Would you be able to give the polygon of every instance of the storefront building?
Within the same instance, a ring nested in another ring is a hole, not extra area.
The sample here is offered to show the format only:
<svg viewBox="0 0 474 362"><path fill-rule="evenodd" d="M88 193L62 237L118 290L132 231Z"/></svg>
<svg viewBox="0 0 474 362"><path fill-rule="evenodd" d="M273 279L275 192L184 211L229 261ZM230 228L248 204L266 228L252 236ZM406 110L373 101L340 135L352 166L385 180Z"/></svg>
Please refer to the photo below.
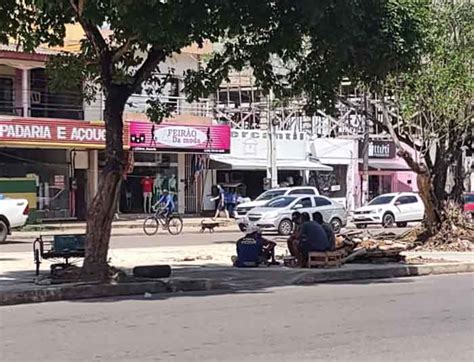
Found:
<svg viewBox="0 0 474 362"><path fill-rule="evenodd" d="M394 192L407 192L412 191L417 192L416 175L407 165L405 161L396 155L396 149L395 145L392 141L382 140L371 140L369 144L369 178L368 182L369 200L379 195ZM362 155L362 144L360 141L359 146L359 166L360 186L362 183L363 172Z"/></svg>
<svg viewBox="0 0 474 362"><path fill-rule="evenodd" d="M267 177L269 141L267 132L259 130L247 130L231 129L231 150L229 155L212 155L210 165L213 177L213 184L236 184L240 183L246 185L246 196L253 199L263 192L266 186L265 181ZM300 132L278 131L276 135L276 161L278 172L278 185L283 186L292 186L305 185L309 183L310 172L332 172L332 167L324 164L312 157L309 147L310 142L307 134ZM213 203L207 203L205 208L209 209L213 208Z"/></svg>
<svg viewBox="0 0 474 362"><path fill-rule="evenodd" d="M133 153L133 168L123 183L120 201L120 211L124 213L150 213L150 205L155 203L162 194L163 190L169 190L174 196L179 213L193 214L200 213L204 208L204 203L212 184L212 178L209 172L209 155L230 153L230 127L226 125L214 125L209 118L208 124L163 123L158 125L148 122L133 122L128 123L130 136L129 142L130 148Z"/></svg>
<svg viewBox="0 0 474 362"><path fill-rule="evenodd" d="M9 117L0 117L0 193L16 197L25 197L29 200L29 204L33 217L43 219L85 219L87 207L97 189L98 175L97 151L105 147L105 129L103 123L60 119ZM128 129L124 129L124 140L128 140Z"/></svg>
<svg viewBox="0 0 474 362"><path fill-rule="evenodd" d="M352 210L357 204L358 186L358 173L357 140L353 138L343 138L339 139L333 138L322 138L312 137L310 140L310 147L311 153L319 162L332 167L332 171L328 172L312 172L309 181L310 184L316 186L321 194L330 198L334 199L344 205L348 210Z"/></svg>

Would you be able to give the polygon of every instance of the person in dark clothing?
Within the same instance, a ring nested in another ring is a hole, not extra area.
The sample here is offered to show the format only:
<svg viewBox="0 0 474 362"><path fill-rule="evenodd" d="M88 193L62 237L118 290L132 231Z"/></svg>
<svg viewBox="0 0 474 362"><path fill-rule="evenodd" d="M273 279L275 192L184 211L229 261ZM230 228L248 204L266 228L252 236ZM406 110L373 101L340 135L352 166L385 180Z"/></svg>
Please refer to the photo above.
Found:
<svg viewBox="0 0 474 362"><path fill-rule="evenodd" d="M327 236L330 245L330 249L328 250L334 251L336 248L336 242L335 235L333 229L330 224L324 222L323 218L321 214L317 212L313 214L313 220L322 226Z"/></svg>
<svg viewBox="0 0 474 362"><path fill-rule="evenodd" d="M301 226L300 237L300 241L299 248L302 256L301 261L302 261L301 265L304 267L307 265L308 253L312 251L321 251L319 252L327 251L331 249L329 241L326 233L322 226L315 221L311 221L308 216L305 220Z"/></svg>
<svg viewBox="0 0 474 362"><path fill-rule="evenodd" d="M294 212L292 215L293 231L287 241L287 246L289 251L292 256L297 258L298 254L299 233L301 224L301 213L299 212Z"/></svg>
<svg viewBox="0 0 474 362"><path fill-rule="evenodd" d="M244 237L238 240L236 245L237 257L234 263L235 266L240 267L256 267L261 263L265 263L268 265L276 265L280 264L275 259L275 251L276 243L272 241L268 240L263 237L259 228L255 226L249 226Z"/></svg>

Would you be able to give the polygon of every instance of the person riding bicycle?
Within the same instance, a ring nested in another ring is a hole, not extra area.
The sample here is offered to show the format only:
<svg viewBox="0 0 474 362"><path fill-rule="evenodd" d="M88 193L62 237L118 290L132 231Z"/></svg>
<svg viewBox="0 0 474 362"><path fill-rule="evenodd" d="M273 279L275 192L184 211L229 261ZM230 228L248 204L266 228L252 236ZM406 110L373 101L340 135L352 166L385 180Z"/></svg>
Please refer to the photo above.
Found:
<svg viewBox="0 0 474 362"><path fill-rule="evenodd" d="M174 212L175 208L174 200L173 199L173 195L170 194L168 190L163 190L163 194L157 202L154 207L161 206L159 214L165 218L167 218Z"/></svg>

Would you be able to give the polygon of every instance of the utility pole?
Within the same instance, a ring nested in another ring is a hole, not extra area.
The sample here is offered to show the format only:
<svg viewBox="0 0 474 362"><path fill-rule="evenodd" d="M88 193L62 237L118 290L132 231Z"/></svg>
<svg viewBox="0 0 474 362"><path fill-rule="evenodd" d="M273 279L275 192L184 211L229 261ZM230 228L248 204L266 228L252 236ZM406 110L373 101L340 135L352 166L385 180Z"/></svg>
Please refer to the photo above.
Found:
<svg viewBox="0 0 474 362"><path fill-rule="evenodd" d="M367 115L368 109L367 91L364 88L364 125L363 144L362 148L363 164L362 190L362 201L361 199L363 205L367 203L369 198L369 177L368 173L369 167L369 124Z"/></svg>
<svg viewBox="0 0 474 362"><path fill-rule="evenodd" d="M268 98L268 132L267 136L268 140L267 161L267 178L270 179L270 187L275 189L278 185L278 180L277 157L277 152L276 141L277 143L276 134L276 125L272 110L273 94L270 90Z"/></svg>

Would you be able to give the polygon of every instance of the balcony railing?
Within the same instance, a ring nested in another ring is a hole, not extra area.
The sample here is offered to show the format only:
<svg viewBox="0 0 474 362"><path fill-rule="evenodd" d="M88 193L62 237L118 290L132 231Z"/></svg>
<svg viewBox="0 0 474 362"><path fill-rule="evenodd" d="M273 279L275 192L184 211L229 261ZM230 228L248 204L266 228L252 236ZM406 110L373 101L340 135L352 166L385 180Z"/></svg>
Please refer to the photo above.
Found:
<svg viewBox="0 0 474 362"><path fill-rule="evenodd" d="M65 118L66 119L84 119L84 110L80 96L76 93L56 93L32 91L26 91L17 98L15 93L12 92L11 96L0 98L0 111L0 115L7 115L23 117ZM25 95L28 100L28 106L21 105ZM0 97L3 94L9 94L10 92L0 89Z"/></svg>

